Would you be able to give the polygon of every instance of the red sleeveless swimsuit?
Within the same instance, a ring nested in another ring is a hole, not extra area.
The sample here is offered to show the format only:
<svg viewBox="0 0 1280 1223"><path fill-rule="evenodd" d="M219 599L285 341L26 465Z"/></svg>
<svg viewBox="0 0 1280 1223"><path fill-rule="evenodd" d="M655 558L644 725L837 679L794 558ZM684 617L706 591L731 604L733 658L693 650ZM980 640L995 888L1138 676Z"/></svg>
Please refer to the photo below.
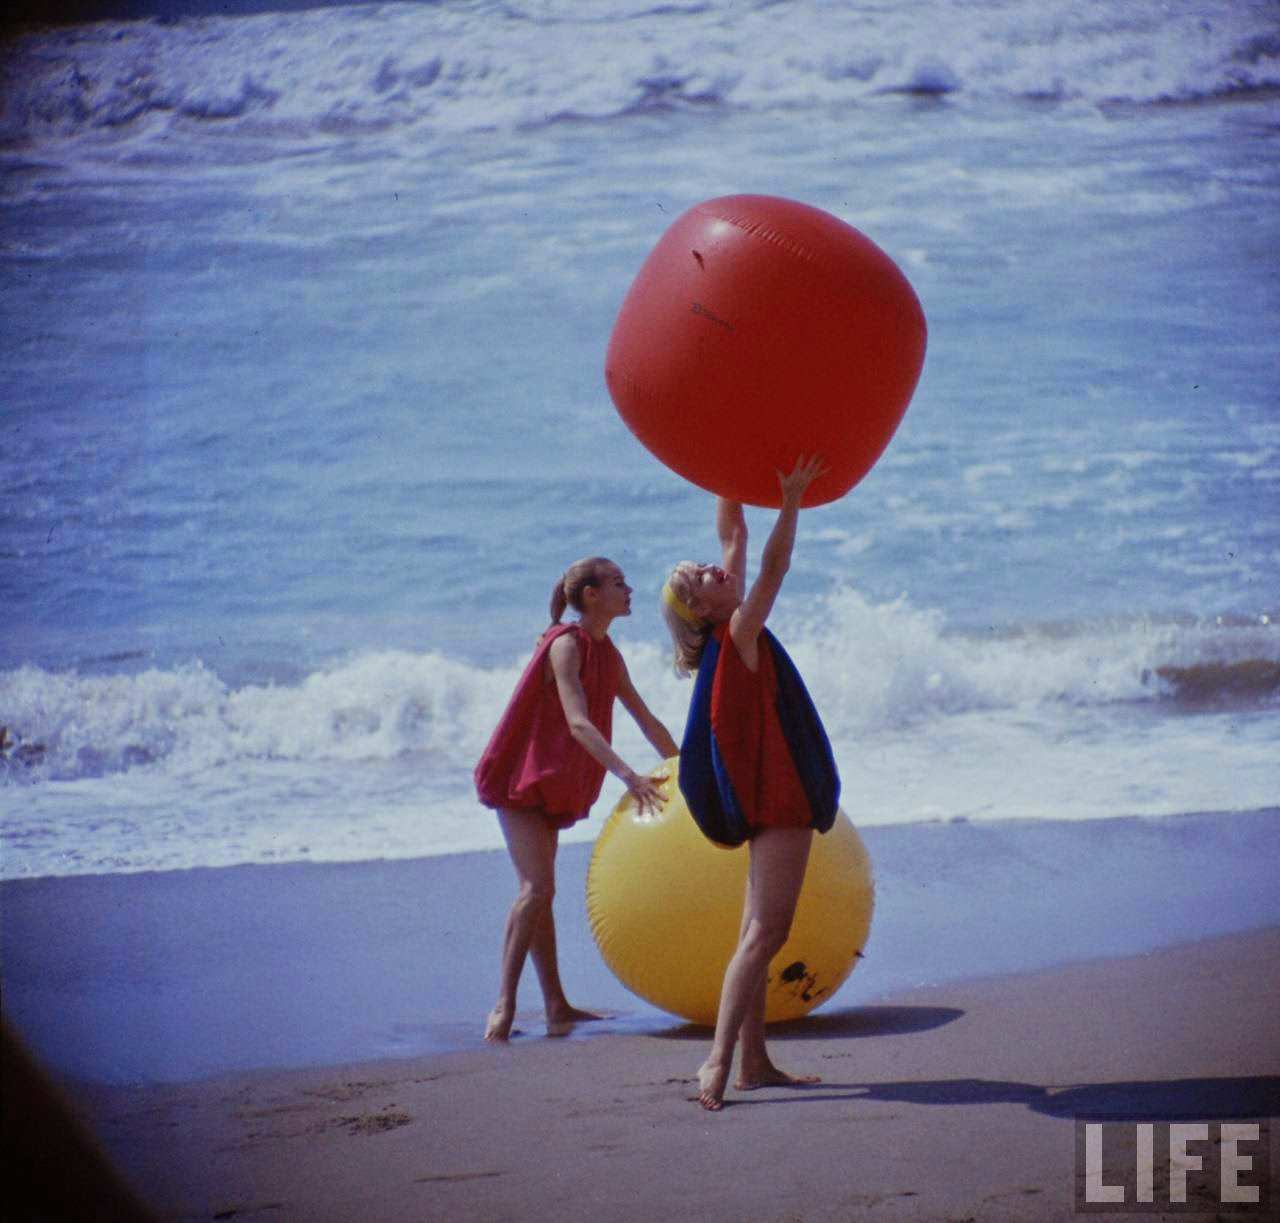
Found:
<svg viewBox="0 0 1280 1223"><path fill-rule="evenodd" d="M543 637L522 676L473 774L479 801L487 807L539 812L560 829L585 818L600 792L606 770L571 735L555 681L546 677L548 656L552 643L567 633L574 633L580 656L579 674L587 700L589 719L608 742L611 737L613 707L622 674L622 659L608 636L598 642L577 624L552 626Z"/></svg>
<svg viewBox="0 0 1280 1223"><path fill-rule="evenodd" d="M725 623L712 630L721 646L712 688L710 714L714 736L744 817L750 827L810 827L814 815L782 728L777 707L778 681L773 653L762 639L758 651L758 668L753 672L745 665Z"/></svg>

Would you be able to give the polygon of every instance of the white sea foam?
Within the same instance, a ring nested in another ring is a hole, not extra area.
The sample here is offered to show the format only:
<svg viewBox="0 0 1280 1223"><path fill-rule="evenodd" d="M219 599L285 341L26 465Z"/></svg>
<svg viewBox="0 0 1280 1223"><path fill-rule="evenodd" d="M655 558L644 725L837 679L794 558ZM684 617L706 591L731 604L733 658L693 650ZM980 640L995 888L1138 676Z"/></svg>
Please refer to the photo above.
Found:
<svg viewBox="0 0 1280 1223"><path fill-rule="evenodd" d="M104 677L25 666L0 677L0 719L14 743L6 762L10 781L68 780L152 767L179 773L241 761L384 761L411 754L442 762L477 759L520 670L521 662L487 669L432 652L377 651L333 664L292 685L229 685L198 661L178 668ZM900 601L876 605L850 589L824 598L805 616L782 613L779 629L814 694L834 742L978 711L1008 711L1058 705L1102 707L1125 702L1273 703L1280 688L1280 635L1272 624L1133 623L1029 628L987 636L948 634L941 614ZM665 650L655 644L627 644L628 664L657 712L674 727L681 723L689 691L670 675Z"/></svg>
<svg viewBox="0 0 1280 1223"><path fill-rule="evenodd" d="M0 795L5 852L0 877L112 872L296 860L335 861L409 857L501 848L498 825L476 802L469 776L524 662L482 668L439 654L381 650L334 663L290 684L228 684L201 664L104 677L23 667L0 677L0 724L7 726ZM844 782L843 806L862 825L962 818L1057 820L1257 808L1273 803L1280 784L1270 724L1280 686L1280 639L1270 622L1147 623L1039 626L984 635L948 633L941 614L899 601L879 605L844 590L800 612L781 609L777 625L822 712ZM666 648L655 642L624 643L629 668L651 709L680 737L691 687L672 672ZM591 817L568 832L567 840L592 839L624 791L609 777ZM620 753L639 767L654 756L630 719L619 713L613 738Z"/></svg>
<svg viewBox="0 0 1280 1223"><path fill-rule="evenodd" d="M649 109L717 105L755 108L857 102L888 93L1143 102L1195 99L1280 85L1280 42L1271 5L1260 0L1168 4L1162 0L1078 0L1042 13L1036 6L980 5L964 0L872 10L802 1L754 8L719 0L682 9L599 6L571 18L513 4L393 5L112 24L28 33L6 56L6 106L0 132L9 139L84 132L125 133L158 118L166 129L204 123L289 135L351 138L409 125L454 132L536 124L567 117L600 119Z"/></svg>

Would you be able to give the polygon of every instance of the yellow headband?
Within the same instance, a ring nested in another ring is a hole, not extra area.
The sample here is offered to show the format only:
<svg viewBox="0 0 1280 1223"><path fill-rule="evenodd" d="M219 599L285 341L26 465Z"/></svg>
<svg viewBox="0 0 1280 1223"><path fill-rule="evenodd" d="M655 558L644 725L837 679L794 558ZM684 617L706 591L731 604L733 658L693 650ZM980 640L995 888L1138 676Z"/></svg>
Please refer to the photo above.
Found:
<svg viewBox="0 0 1280 1223"><path fill-rule="evenodd" d="M682 621L694 628L703 628L703 622L674 591L668 581L662 588L662 598L665 604L671 608Z"/></svg>

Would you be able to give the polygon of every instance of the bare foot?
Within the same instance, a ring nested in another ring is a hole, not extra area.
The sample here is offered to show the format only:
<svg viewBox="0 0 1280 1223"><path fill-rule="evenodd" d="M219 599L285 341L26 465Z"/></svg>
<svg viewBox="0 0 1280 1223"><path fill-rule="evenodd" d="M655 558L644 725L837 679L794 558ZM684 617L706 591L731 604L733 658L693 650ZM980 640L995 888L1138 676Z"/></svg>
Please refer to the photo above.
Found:
<svg viewBox="0 0 1280 1223"><path fill-rule="evenodd" d="M769 1086L798 1087L813 1085L822 1081L819 1075L791 1075L777 1068L771 1062L767 1061L761 1065L741 1066L735 1085L736 1089L747 1091Z"/></svg>
<svg viewBox="0 0 1280 1223"><path fill-rule="evenodd" d="M723 1098L730 1068L726 1065L712 1064L709 1059L699 1069L697 1073L700 1089L698 1101L706 1111L720 1111L723 1107Z"/></svg>
<svg viewBox="0 0 1280 1223"><path fill-rule="evenodd" d="M493 1010L488 1017L484 1037L485 1041L496 1042L505 1042L510 1038L514 1016L514 1009L498 1005Z"/></svg>
<svg viewBox="0 0 1280 1223"><path fill-rule="evenodd" d="M547 1012L547 1035L551 1037L561 1037L567 1035L577 1023L600 1020L606 1017L599 1014L568 1005Z"/></svg>

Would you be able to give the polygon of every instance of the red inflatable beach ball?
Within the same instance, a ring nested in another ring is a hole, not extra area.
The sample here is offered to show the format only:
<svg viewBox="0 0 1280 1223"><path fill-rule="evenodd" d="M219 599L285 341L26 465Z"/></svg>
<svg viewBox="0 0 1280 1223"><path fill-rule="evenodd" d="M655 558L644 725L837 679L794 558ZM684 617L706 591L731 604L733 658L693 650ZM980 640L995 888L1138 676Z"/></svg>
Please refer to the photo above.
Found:
<svg viewBox="0 0 1280 1223"><path fill-rule="evenodd" d="M843 496L873 467L899 425L921 374L926 344L926 324L919 300L897 265L863 233L821 209L775 196L741 195L713 199L689 209L670 226L643 264L623 303L607 350L605 374L610 394L626 424L653 454L683 477L710 491L751 505L779 505L777 471L789 471L798 455L820 453L830 470L806 492L805 505L823 504Z"/></svg>

